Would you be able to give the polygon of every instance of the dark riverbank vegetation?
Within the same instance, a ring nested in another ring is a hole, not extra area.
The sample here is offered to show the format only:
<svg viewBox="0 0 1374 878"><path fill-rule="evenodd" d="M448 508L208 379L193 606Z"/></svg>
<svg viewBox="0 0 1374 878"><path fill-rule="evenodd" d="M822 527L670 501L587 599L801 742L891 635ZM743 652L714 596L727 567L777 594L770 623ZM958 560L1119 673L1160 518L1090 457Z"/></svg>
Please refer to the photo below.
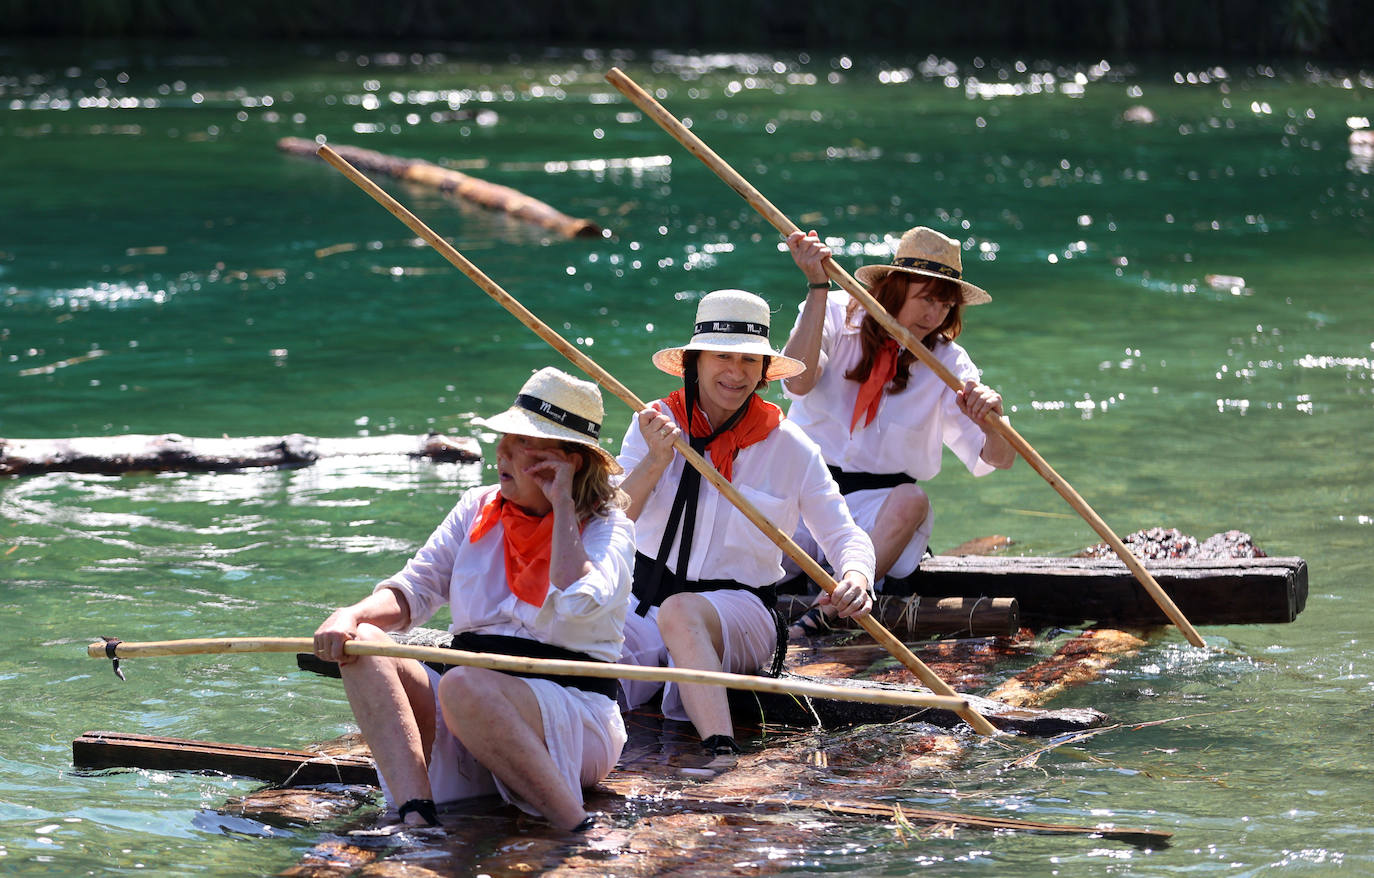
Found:
<svg viewBox="0 0 1374 878"><path fill-rule="evenodd" d="M503 4L443 3L433 0L269 2L265 0L78 0L57 4L0 0L0 35L37 37L267 39L361 38L559 44L683 45L871 49L925 51L951 48L1124 53L1199 52L1262 56L1369 57L1374 40L1374 18L1361 0L1219 0L1205 4L1182 0L987 0L958 15L948 4L878 0L838 6L818 0L699 0L690 4L654 4L636 8L607 0L512 0Z"/></svg>

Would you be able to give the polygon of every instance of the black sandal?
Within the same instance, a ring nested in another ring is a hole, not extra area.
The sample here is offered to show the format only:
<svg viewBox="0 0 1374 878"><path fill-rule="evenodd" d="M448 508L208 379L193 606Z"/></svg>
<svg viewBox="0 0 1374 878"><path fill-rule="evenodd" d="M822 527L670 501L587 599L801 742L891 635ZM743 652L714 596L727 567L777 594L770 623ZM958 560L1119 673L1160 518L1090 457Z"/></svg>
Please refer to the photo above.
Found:
<svg viewBox="0 0 1374 878"><path fill-rule="evenodd" d="M802 637L811 638L821 636L831 632L833 627L820 605L814 605L792 622L792 627L800 628Z"/></svg>
<svg viewBox="0 0 1374 878"><path fill-rule="evenodd" d="M703 740L702 744L707 753L713 756L733 755L739 754L743 751L732 736L717 734Z"/></svg>
<svg viewBox="0 0 1374 878"><path fill-rule="evenodd" d="M437 827L441 825L438 819L435 802L431 799L416 799L408 800L398 808L398 818L400 823L404 824L406 815L413 812L420 815L428 827Z"/></svg>

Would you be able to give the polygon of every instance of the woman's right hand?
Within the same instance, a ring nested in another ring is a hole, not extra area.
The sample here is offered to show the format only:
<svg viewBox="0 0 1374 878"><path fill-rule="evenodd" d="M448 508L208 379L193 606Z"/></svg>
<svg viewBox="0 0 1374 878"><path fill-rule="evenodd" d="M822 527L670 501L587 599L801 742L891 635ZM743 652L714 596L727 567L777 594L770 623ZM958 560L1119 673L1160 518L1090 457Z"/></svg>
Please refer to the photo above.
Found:
<svg viewBox="0 0 1374 878"><path fill-rule="evenodd" d="M321 660L346 664L355 661L358 657L344 653L344 643L357 638L358 620L351 607L343 607L335 610L319 627L314 634L314 654Z"/></svg>
<svg viewBox="0 0 1374 878"><path fill-rule="evenodd" d="M817 283L828 282L828 277L823 263L833 255L829 247L820 241L818 234L813 230L805 234L799 230L791 233L785 240L794 261L805 275L809 283Z"/></svg>
<svg viewBox="0 0 1374 878"><path fill-rule="evenodd" d="M670 462L674 454L674 443L681 434L681 430L671 418L652 405L638 413L638 422L639 428L648 448L647 456L661 462Z"/></svg>

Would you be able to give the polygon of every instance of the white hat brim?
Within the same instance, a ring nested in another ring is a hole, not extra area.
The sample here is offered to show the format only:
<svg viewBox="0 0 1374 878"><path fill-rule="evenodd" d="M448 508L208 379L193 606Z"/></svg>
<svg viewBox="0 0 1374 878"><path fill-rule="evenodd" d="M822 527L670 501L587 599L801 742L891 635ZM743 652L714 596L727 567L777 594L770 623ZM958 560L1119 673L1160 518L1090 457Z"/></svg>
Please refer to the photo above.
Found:
<svg viewBox="0 0 1374 878"><path fill-rule="evenodd" d="M514 406L490 418L474 417L472 423L499 433L553 439L577 443L597 452L605 460L614 475L624 471L614 457L589 436L558 424L525 409Z"/></svg>
<svg viewBox="0 0 1374 878"><path fill-rule="evenodd" d="M745 341L729 336L713 339L708 335L704 335L683 346L660 350L653 355L652 360L656 367L671 375L682 377L684 373L684 352L689 350L704 351L717 351L729 353L751 354L770 358L768 372L763 376L766 381L782 380L802 373L806 368L805 363L774 350L766 342L751 340Z"/></svg>

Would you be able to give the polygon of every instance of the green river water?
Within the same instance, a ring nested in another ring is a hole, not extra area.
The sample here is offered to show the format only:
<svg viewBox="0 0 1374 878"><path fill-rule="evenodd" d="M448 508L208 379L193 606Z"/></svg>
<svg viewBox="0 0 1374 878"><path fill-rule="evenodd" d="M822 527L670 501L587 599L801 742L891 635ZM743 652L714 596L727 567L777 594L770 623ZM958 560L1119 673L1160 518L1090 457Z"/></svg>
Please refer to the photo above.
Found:
<svg viewBox="0 0 1374 878"><path fill-rule="evenodd" d="M1056 705L1097 707L1125 726L1016 770L1006 764L1044 741L976 742L957 772L914 778L899 802L1080 825L1108 821L1175 832L1173 846L1148 852L1115 842L970 832L920 840L879 822L813 830L814 842L781 851L721 837L737 872L982 875L1283 875L1374 872L1374 595L1367 566L1374 529L1374 480L1367 446L1374 406L1374 262L1371 258L1370 161L1347 147L1347 117L1371 115L1371 72L1205 58L1178 60L731 54L391 46L0 45L0 437L31 438L174 432L192 436L472 433L469 417L502 409L525 375L561 359L330 167L277 152L278 137L313 137L452 164L605 225L611 237L571 241L388 179L383 184L514 295L646 399L672 389L648 354L684 339L698 294L741 286L768 297L785 332L803 288L772 227L602 80L613 64L639 79L791 218L828 236L846 268L888 258L890 239L921 223L964 239L966 271L995 301L968 313L963 343L1006 399L1013 424L1120 534L1159 524L1199 537L1238 527L1273 555L1302 555L1312 570L1308 608L1292 625L1203 627L1208 649L1193 649L1173 630ZM254 634L298 637L401 565L483 467L356 459L289 471L110 476L59 474L0 480L0 821L0 874L271 874L293 865L318 834L221 816L214 809L254 781L152 772L76 773L69 742L99 728L293 747L346 732L352 721L338 684L296 670L288 655L135 660L123 685L84 651L102 633L138 640ZM937 550L989 533L1008 534L1024 554L1068 554L1097 537L1026 464L976 481L950 463L933 484ZM629 412L611 398L606 435L618 440ZM1154 111L1153 125L1121 121L1135 104Z"/></svg>

